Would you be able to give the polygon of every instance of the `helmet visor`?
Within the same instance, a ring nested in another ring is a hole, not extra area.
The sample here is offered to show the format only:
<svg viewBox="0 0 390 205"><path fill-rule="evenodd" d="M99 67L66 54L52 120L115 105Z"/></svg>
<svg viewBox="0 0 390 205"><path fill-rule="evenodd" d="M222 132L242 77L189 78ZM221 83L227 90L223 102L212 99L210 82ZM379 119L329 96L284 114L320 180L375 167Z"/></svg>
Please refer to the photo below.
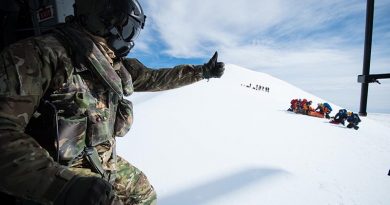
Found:
<svg viewBox="0 0 390 205"><path fill-rule="evenodd" d="M121 36L123 40L127 42L134 41L138 36L140 32L141 28L141 26L139 22L134 19L130 16L129 16L127 21L125 25L122 26L119 30Z"/></svg>
<svg viewBox="0 0 390 205"><path fill-rule="evenodd" d="M118 30L123 40L129 42L137 38L139 34L141 29L143 29L145 21L145 16L143 12L142 8L137 0L127 0L121 2L126 2L125 4L115 10L122 11L117 13L122 13L124 17L121 24L117 27ZM116 4L116 6L120 6L120 4Z"/></svg>

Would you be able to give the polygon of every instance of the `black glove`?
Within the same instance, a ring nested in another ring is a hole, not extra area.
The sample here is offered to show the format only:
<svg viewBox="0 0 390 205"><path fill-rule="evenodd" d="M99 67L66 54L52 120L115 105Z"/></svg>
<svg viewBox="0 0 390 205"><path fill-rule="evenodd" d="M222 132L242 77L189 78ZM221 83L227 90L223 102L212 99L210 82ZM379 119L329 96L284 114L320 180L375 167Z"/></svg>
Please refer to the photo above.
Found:
<svg viewBox="0 0 390 205"><path fill-rule="evenodd" d="M112 185L104 180L100 178L94 177L83 177L75 176L67 183L62 191L59 195L55 200L53 205L109 205L114 197L114 192L112 189Z"/></svg>
<svg viewBox="0 0 390 205"><path fill-rule="evenodd" d="M217 62L218 54L216 51L215 53L208 63L207 63L202 66L201 67L203 72L203 76L205 79L214 78L220 78L223 74L225 69L224 67L224 63L222 62Z"/></svg>

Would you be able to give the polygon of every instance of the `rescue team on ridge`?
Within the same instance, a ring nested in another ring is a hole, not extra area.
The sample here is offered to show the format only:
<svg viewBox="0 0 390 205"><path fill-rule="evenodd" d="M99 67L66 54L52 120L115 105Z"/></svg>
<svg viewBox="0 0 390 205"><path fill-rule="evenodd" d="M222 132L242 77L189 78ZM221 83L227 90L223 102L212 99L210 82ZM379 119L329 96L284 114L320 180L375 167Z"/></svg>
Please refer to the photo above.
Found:
<svg viewBox="0 0 390 205"><path fill-rule="evenodd" d="M290 102L290 108L287 110L289 111L300 114L308 115L310 116L322 118L331 119L330 123L335 124L340 124L345 125L345 122L347 122L347 128L353 128L356 130L360 129L359 128L358 124L362 121L358 115L358 114L348 111L345 109L340 109L338 113L333 117L329 116L332 111L332 107L328 104L330 103L318 103L316 108L314 109L312 106L312 102L311 100L303 99L292 99Z"/></svg>

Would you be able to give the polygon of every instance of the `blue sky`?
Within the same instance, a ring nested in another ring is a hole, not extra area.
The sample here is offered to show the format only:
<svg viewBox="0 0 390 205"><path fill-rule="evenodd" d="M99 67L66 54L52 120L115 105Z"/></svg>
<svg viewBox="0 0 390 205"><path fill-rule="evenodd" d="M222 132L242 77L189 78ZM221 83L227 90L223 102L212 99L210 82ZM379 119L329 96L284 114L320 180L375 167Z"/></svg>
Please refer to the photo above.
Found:
<svg viewBox="0 0 390 205"><path fill-rule="evenodd" d="M214 51L218 50L221 61L234 64L270 74L341 106L357 112L359 108L361 86L357 81L357 75L362 74L366 0L329 0L325 1L317 0L275 0L271 1L259 0L244 0L228 2L224 0L195 1L191 0L140 0L147 18L145 29L141 33L132 52L128 57L136 57L149 67L156 68L171 67L178 64L202 64L210 58ZM377 0L375 8L375 18L371 73L390 73L390 0ZM390 79L381 81L381 85L370 83L368 105L368 112L383 112L390 113Z"/></svg>

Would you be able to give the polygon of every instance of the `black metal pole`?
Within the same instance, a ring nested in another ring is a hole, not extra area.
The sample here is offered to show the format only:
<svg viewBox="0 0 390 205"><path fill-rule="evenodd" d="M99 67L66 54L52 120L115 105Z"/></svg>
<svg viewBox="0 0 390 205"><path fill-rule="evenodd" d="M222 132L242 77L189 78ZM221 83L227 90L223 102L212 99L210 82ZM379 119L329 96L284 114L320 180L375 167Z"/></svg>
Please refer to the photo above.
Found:
<svg viewBox="0 0 390 205"><path fill-rule="evenodd" d="M363 75L369 75L370 73L371 52L372 44L373 25L374 15L374 4L375 4L374 0L367 0L366 18L365 39L364 51L363 70ZM364 82L362 83L361 92L360 109L359 114L361 116L367 116L367 108L368 90L369 84L368 82Z"/></svg>

